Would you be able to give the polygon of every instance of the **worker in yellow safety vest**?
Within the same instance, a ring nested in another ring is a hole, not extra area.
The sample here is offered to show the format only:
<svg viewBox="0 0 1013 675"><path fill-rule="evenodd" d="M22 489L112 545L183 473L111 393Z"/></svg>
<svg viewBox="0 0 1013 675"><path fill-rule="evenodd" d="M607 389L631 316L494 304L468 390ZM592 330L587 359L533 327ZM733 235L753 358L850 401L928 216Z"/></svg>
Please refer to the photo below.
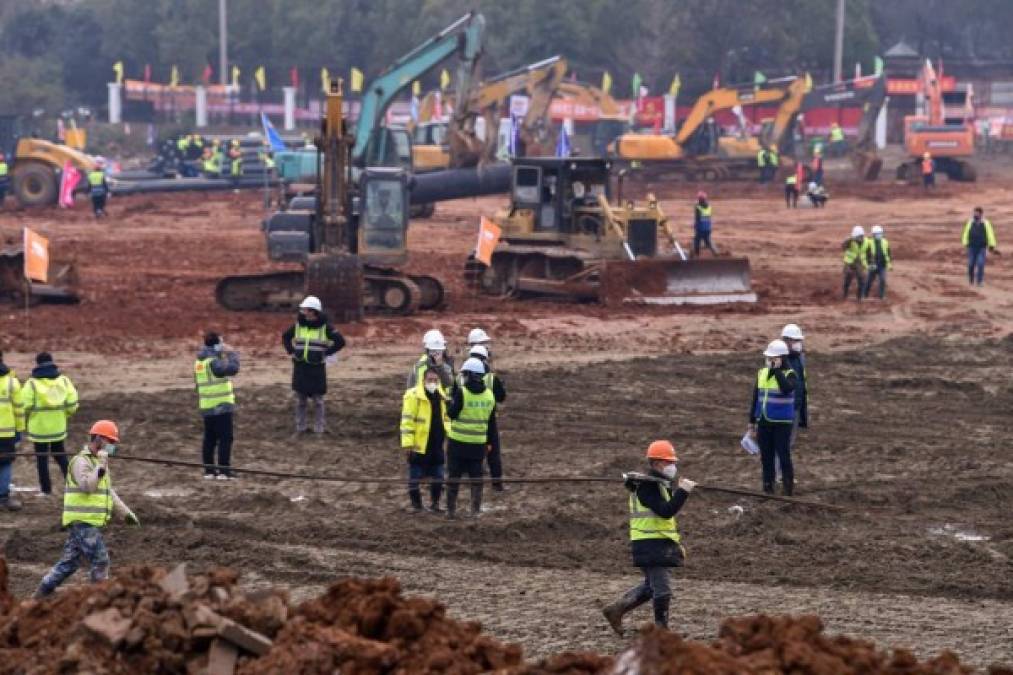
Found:
<svg viewBox="0 0 1013 675"><path fill-rule="evenodd" d="M20 391L20 401L26 416L26 426L28 438L34 445L40 490L43 495L51 494L48 457L52 455L65 478L68 464L64 443L67 436L68 421L78 410L78 393L72 381L61 373L48 352L42 352L36 355L36 366Z"/></svg>
<svg viewBox="0 0 1013 675"><path fill-rule="evenodd" d="M13 461L21 435L25 427L24 413L20 397L21 385L16 375L3 361L3 353L0 351L0 509L15 511L21 509L21 503L10 491Z"/></svg>
<svg viewBox="0 0 1013 675"><path fill-rule="evenodd" d="M496 407L495 394L485 381L486 367L479 358L470 357L463 363L461 370L461 382L454 382L448 413L451 423L448 435L448 463L447 514L449 519L456 518L456 506L460 480L466 472L471 482L471 516L476 517L481 515L483 462L489 449L488 442L489 421Z"/></svg>
<svg viewBox="0 0 1013 675"><path fill-rule="evenodd" d="M346 346L342 335L334 329L323 310L322 302L316 296L307 296L300 304L296 323L285 331L282 336L283 345L293 362L292 388L295 393L295 437L307 431L307 415L308 403L312 399L316 415L313 431L318 434L326 433L324 397L327 391L326 365L330 357Z"/></svg>
<svg viewBox="0 0 1013 675"><path fill-rule="evenodd" d="M204 479L228 480L234 477L231 470L231 452L233 441L233 415L236 404L235 392L231 378L238 374L240 367L239 356L237 352L228 348L221 336L214 332L209 332L204 335L203 347L198 351L194 366L194 375L199 409L203 422L202 462L204 466ZM217 462L215 455L217 448Z"/></svg>
<svg viewBox="0 0 1013 675"><path fill-rule="evenodd" d="M206 177L212 178L216 178L220 177L221 169L220 163L221 157L211 147L205 147L203 151L202 160L202 170Z"/></svg>
<svg viewBox="0 0 1013 675"><path fill-rule="evenodd" d="M242 176L242 153L239 140L234 138L231 142L228 154L230 161L230 175L233 179L237 179Z"/></svg>
<svg viewBox="0 0 1013 675"><path fill-rule="evenodd" d="M675 517L696 485L695 481L679 478L673 491L672 483L676 480L678 459L673 444L666 440L656 440L649 445L646 455L649 465L649 473L624 473L626 487L629 492L629 529L633 564L642 569L644 581L628 591L619 600L603 608L603 614L614 631L622 638L622 620L625 615L649 600L653 600L654 620L657 626L667 629L671 596L670 568L683 566L686 557Z"/></svg>
<svg viewBox="0 0 1013 675"><path fill-rule="evenodd" d="M65 486L62 525L68 532L62 557L44 577L33 596L38 600L49 595L79 568L82 558L90 564L90 580L95 583L106 580L109 575L110 558L101 531L112 519L114 514L122 515L127 524L140 527L140 520L122 501L113 489L108 463L109 457L115 454L120 437L117 425L111 420L99 420L93 424L89 432L89 443L71 460Z"/></svg>
<svg viewBox="0 0 1013 675"><path fill-rule="evenodd" d="M844 251L843 260L844 267L843 272L843 299L847 298L852 279L857 281L857 299L860 303L863 297L866 275L869 265L870 250L866 240L864 228L857 224L852 230L851 237L843 242L842 247Z"/></svg>

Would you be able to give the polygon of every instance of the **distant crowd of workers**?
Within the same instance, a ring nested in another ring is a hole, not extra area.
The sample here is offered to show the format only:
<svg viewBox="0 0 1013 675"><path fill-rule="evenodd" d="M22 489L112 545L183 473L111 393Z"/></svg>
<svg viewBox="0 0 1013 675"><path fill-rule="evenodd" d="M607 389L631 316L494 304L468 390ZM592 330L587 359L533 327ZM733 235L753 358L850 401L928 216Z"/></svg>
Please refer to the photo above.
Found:
<svg viewBox="0 0 1013 675"><path fill-rule="evenodd" d="M175 139L167 139L163 142L159 155L163 163L173 165L179 174L185 177L203 176L209 178L227 177L236 181L244 175L243 166L244 155L240 138L233 138L227 142L215 137L207 139L199 134L184 134ZM267 172L271 172L275 167L273 153L263 148L258 151L257 156Z"/></svg>

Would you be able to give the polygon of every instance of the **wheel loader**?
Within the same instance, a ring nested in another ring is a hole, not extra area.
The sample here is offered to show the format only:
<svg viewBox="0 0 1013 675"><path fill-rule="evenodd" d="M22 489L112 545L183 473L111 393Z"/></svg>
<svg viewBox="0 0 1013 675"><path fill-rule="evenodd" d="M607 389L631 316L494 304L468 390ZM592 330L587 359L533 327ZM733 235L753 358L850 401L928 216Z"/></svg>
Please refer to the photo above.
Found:
<svg viewBox="0 0 1013 675"><path fill-rule="evenodd" d="M643 206L621 198L622 174L618 179L619 197L612 202L611 160L599 158L518 158L514 160L510 205L492 218L501 229L501 238L487 266L471 258L466 265L465 276L484 293L521 298L542 296L577 301L592 301L611 306L625 304L710 304L757 301L751 288L748 259L727 257L686 259L677 244L674 231L653 197ZM665 247L659 241L664 233Z"/></svg>
<svg viewBox="0 0 1013 675"><path fill-rule="evenodd" d="M90 156L70 146L57 144L46 140L23 136L19 118L12 116L0 116L0 148L4 151L11 166L12 192L21 206L42 206L56 203L59 189L59 176L64 166L68 162L85 175L95 169L95 162Z"/></svg>

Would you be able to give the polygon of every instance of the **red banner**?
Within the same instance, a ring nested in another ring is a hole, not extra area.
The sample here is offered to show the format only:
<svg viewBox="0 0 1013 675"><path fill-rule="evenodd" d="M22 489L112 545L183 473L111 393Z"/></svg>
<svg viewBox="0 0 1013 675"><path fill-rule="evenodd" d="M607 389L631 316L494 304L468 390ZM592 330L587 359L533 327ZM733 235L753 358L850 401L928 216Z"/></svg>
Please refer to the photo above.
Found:
<svg viewBox="0 0 1013 675"><path fill-rule="evenodd" d="M891 95L914 95L922 91L921 79L887 78L887 93ZM954 76L943 76L940 80L941 87L943 92L952 92L956 90L956 80Z"/></svg>

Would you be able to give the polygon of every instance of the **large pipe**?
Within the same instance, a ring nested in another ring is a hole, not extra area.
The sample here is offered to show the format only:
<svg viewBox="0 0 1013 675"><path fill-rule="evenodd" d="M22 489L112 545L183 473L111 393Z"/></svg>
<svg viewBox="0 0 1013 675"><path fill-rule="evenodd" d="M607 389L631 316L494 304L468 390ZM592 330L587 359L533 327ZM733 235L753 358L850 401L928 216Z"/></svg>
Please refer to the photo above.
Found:
<svg viewBox="0 0 1013 675"><path fill-rule="evenodd" d="M263 177L246 176L238 180L227 179L185 178L140 180L126 182L114 181L110 186L110 192L114 195L122 195L147 193L197 191L201 192L214 191L222 191L238 189L261 189L265 186ZM277 185L277 180L271 178L269 185Z"/></svg>
<svg viewBox="0 0 1013 675"><path fill-rule="evenodd" d="M460 198L509 193L513 168L508 164L498 164L482 168L453 169L414 174L410 204L427 204Z"/></svg>

